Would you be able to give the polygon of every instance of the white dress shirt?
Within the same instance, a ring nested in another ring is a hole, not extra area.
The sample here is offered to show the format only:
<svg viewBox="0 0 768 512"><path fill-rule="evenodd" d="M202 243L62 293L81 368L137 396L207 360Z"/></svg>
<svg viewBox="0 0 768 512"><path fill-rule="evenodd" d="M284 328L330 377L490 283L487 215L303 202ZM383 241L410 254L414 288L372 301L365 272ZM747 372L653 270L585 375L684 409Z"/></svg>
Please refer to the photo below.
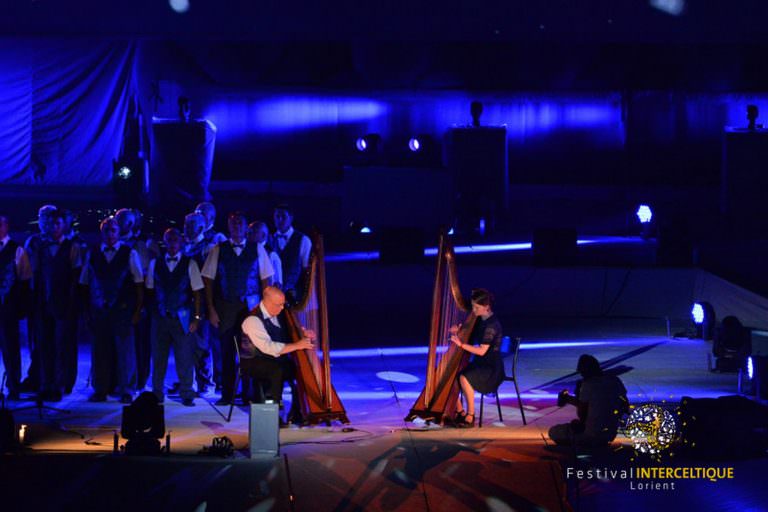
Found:
<svg viewBox="0 0 768 512"><path fill-rule="evenodd" d="M190 286L193 291L198 291L204 289L204 284L202 280L197 262L192 258L190 257L188 267L188 274L190 281ZM149 264L148 272L146 278L145 284L148 289L154 289L154 272L156 265L157 259L152 259ZM175 257L175 262L168 253L162 257L169 271L172 273L178 264L178 262L182 255L179 252Z"/></svg>
<svg viewBox="0 0 768 512"><path fill-rule="evenodd" d="M19 245L16 250L15 257L15 261L18 279L22 281L31 279L33 274L27 253L23 247ZM0 239L0 251L4 251L10 240L10 237L6 235L3 239Z"/></svg>
<svg viewBox="0 0 768 512"><path fill-rule="evenodd" d="M306 269L309 265L309 260L312 244L310 239L305 235L303 235L300 244L299 255L302 267ZM288 230L283 233L279 232L274 233L279 249L282 251L289 242L291 237L294 233L294 228L291 226Z"/></svg>
<svg viewBox="0 0 768 512"><path fill-rule="evenodd" d="M219 251L222 244L218 244L211 247L201 272L202 276L211 280L215 280L217 273L219 255ZM274 275L274 269L268 255L263 247L258 246L258 258L260 274L260 279L268 279ZM244 248L235 247L234 250L237 256L239 257ZM234 244L231 239L223 244ZM245 244L248 242L244 240L240 244Z"/></svg>
<svg viewBox="0 0 768 512"><path fill-rule="evenodd" d="M141 261L137 252L131 248L129 259L129 267L133 282L137 284L144 282L144 276ZM111 262L123 244L123 241L118 241L113 247L115 251L107 250L107 245L102 243L99 249L105 256L107 262ZM90 251L86 256L82 269L79 282L83 285L88 285L90 278L89 272L90 262Z"/></svg>
<svg viewBox="0 0 768 512"><path fill-rule="evenodd" d="M278 358L285 345L284 343L272 341L262 321L257 316L251 315L244 320L241 326L242 332L246 335L253 345L263 353ZM269 315L263 303L259 303L259 307L264 318L264 322L270 322L277 327L281 327L277 317Z"/></svg>

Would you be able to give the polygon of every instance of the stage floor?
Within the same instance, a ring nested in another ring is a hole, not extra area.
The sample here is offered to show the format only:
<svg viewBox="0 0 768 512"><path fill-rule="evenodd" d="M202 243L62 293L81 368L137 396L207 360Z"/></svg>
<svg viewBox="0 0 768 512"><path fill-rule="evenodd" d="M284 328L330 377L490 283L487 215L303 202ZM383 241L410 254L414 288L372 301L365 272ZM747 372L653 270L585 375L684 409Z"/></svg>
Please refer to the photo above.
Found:
<svg viewBox="0 0 768 512"><path fill-rule="evenodd" d="M513 384L501 387L503 421L499 421L493 397L486 397L484 426L470 430L403 422L422 387L426 354L418 348L400 351L392 348L334 351L332 377L352 423L300 428L293 426L280 431L280 457L256 460L247 458L248 413L246 407L236 407L231 422L225 422L226 409L216 409L214 394L196 400L196 407L185 407L170 396L165 403L166 428L171 432L172 454L164 458L112 456L113 433L120 428L122 407L118 402L87 403L86 380L91 356L83 346L80 355L80 377L74 393L54 405L68 412L31 409L15 411L15 422L27 424L27 445L21 456L5 456L0 471L6 510L86 509L253 510L343 511L348 510L639 510L653 506L682 507L697 510L760 510L768 503L768 490L761 484L768 458L717 462L717 466L735 466L735 478L727 481L685 480L677 482L675 490L647 491L632 489L630 481L576 479L567 475L567 468L657 466L679 461L654 462L636 455L629 440L621 435L610 449L586 459L568 450L553 449L546 435L549 427L576 417L573 407L557 408L556 392L573 386L578 376L574 371L579 354L591 353L624 380L631 402L678 402L682 396L713 397L737 393L737 375L709 373L707 366L708 341L662 337L657 325L626 327L615 323L579 329L541 327L539 336L528 334L520 352L518 376L528 424L523 426ZM236 449L234 458L222 459L199 453L218 436L230 437ZM24 401L8 404L13 408L35 405ZM166 383L172 383L173 365ZM696 466L712 465L698 460Z"/></svg>

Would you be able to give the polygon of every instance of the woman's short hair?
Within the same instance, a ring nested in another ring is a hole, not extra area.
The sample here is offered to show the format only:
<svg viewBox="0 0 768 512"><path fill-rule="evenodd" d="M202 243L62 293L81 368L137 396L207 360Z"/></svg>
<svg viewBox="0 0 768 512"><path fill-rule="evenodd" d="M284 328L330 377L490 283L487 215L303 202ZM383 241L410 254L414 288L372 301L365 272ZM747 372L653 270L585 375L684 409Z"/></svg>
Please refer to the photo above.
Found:
<svg viewBox="0 0 768 512"><path fill-rule="evenodd" d="M493 306L494 301L494 297L492 293L486 289L482 288L476 288L471 291L471 301L483 306Z"/></svg>

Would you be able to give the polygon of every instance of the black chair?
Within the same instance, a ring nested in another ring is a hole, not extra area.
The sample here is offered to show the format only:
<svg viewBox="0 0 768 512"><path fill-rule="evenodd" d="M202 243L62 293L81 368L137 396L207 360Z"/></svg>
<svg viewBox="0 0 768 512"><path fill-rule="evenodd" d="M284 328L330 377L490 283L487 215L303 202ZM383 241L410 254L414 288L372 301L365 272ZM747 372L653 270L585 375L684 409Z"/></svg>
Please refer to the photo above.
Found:
<svg viewBox="0 0 768 512"><path fill-rule="evenodd" d="M246 377L250 378L252 376L244 375L242 370L241 363L241 359L246 359L249 357L241 353L240 338L243 334L237 334L233 336L233 341L235 345L235 353L236 375L234 386L234 395L232 399L226 421L230 423L232 412L233 412L235 399L240 385ZM256 387L260 395L260 401L264 402L264 394L262 386L256 383Z"/></svg>
<svg viewBox="0 0 768 512"><path fill-rule="evenodd" d="M751 331L742 324L736 316L728 316L722 319L721 326L716 329L713 342L712 354L714 358L714 365L712 365L711 358L708 353L708 364L710 371L727 372L736 372L740 369L746 369L747 359L752 354L751 337Z"/></svg>
<svg viewBox="0 0 768 512"><path fill-rule="evenodd" d="M501 353L504 355L512 355L511 375L504 374L503 378L493 393L495 396L499 419L501 423L503 420L499 397L499 387L505 382L513 381L515 388L523 424L527 425L522 402L518 386L516 371L518 359L518 354L521 342L521 337L516 337L512 342L507 336L502 340ZM479 421L479 427L482 427L484 408L484 394L481 394Z"/></svg>

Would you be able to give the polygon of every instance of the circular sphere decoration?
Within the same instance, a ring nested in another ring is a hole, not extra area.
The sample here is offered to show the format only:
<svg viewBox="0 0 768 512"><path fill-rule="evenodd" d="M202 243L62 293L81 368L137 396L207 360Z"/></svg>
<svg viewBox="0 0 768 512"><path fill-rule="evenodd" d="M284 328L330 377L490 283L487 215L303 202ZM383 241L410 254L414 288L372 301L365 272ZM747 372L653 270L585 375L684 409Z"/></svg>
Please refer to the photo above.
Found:
<svg viewBox="0 0 768 512"><path fill-rule="evenodd" d="M655 455L670 447L676 435L676 425L674 416L663 408L652 404L644 404L634 409L627 420L626 427L627 434L632 440L635 449L641 453Z"/></svg>

